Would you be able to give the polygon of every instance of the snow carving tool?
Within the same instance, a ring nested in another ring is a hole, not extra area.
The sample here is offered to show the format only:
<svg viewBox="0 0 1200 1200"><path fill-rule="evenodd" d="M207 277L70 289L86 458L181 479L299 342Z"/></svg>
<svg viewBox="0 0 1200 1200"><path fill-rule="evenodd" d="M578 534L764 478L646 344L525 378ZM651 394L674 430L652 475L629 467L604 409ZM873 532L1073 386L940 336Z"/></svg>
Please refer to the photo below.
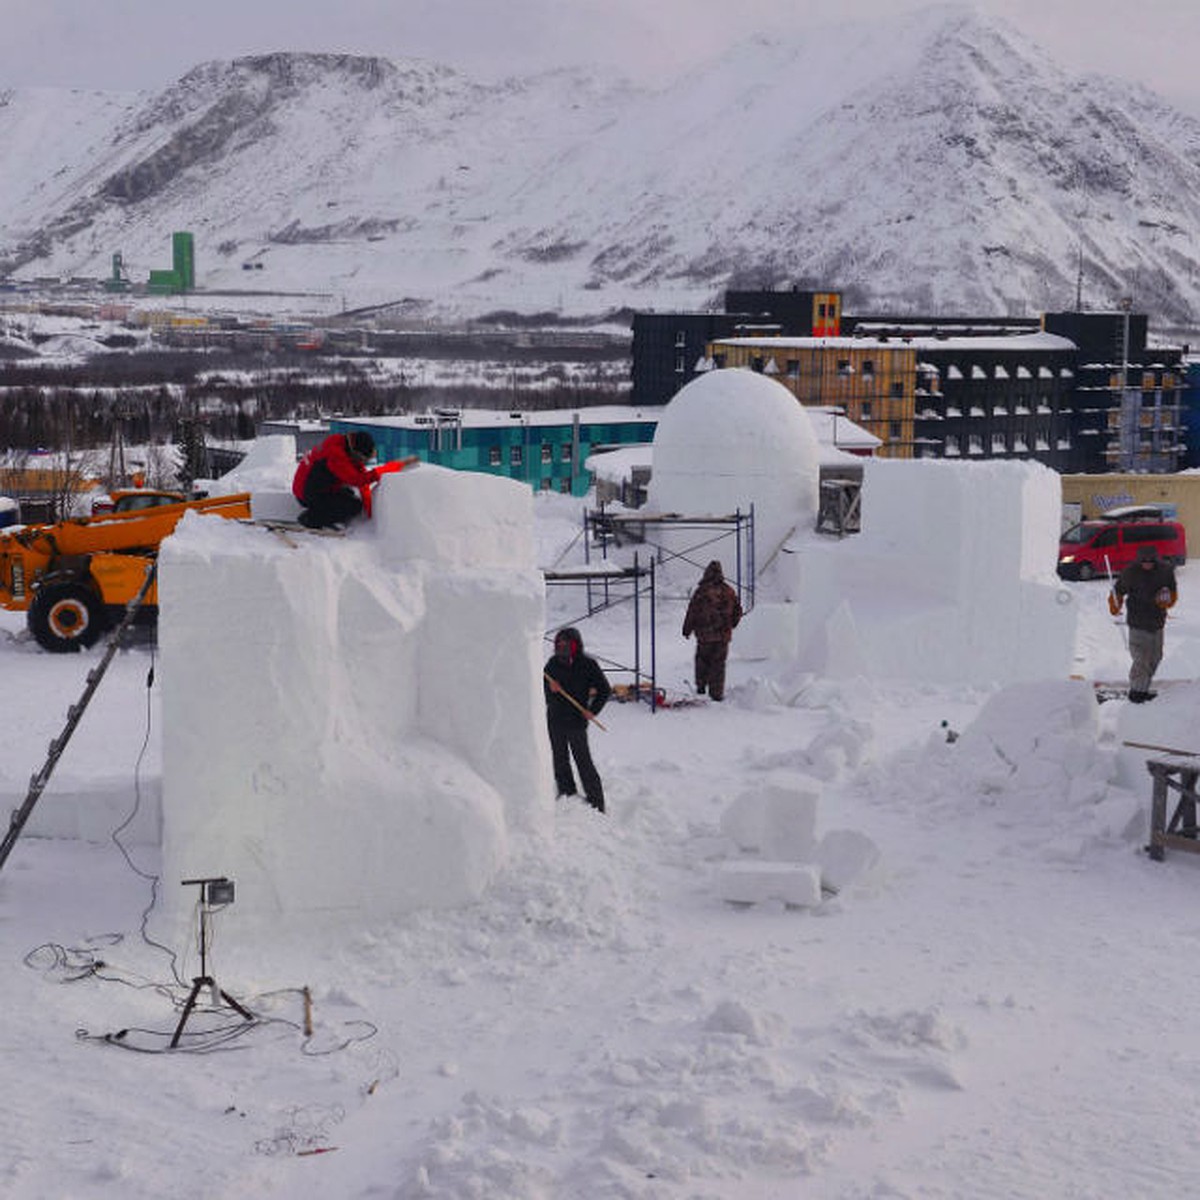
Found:
<svg viewBox="0 0 1200 1200"><path fill-rule="evenodd" d="M420 462L419 456L411 455L402 459L389 461L372 468L377 483L382 476L393 473L397 473ZM363 511L366 517L370 518L372 514L372 499L371 484L361 486L359 490L363 504Z"/></svg>

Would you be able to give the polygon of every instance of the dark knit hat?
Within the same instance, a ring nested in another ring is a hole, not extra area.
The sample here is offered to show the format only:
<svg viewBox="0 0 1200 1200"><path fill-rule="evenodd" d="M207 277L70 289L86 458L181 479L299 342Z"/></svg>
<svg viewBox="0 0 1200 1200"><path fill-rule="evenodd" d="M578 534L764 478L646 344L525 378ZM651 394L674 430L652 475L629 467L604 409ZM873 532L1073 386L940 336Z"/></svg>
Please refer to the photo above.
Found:
<svg viewBox="0 0 1200 1200"><path fill-rule="evenodd" d="M348 436L348 445L352 452L364 460L368 460L374 455L375 449L374 441L371 435L364 431L353 431Z"/></svg>

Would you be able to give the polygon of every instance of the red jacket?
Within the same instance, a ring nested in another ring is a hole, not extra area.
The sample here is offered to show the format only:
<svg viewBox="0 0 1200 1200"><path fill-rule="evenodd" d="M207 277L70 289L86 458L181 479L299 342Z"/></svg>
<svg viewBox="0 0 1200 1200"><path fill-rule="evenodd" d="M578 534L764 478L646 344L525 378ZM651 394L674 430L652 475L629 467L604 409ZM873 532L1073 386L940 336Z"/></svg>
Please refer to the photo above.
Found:
<svg viewBox="0 0 1200 1200"><path fill-rule="evenodd" d="M365 467L348 449L347 434L332 434L302 457L295 474L292 487L295 498L304 504L305 488L314 467L323 463L324 469L317 474L325 478L325 485L320 490L333 491L342 486L362 489L376 482L380 476L374 469Z"/></svg>

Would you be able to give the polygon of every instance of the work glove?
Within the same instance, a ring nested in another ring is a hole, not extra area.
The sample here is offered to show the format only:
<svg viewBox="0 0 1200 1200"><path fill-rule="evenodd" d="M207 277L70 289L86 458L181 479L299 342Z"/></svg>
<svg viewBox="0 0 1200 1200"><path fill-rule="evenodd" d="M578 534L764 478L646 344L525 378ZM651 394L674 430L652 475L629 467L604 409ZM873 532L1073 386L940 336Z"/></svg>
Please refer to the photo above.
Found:
<svg viewBox="0 0 1200 1200"><path fill-rule="evenodd" d="M1111 615L1115 617L1121 614L1123 603L1122 598L1116 592L1110 591L1108 598L1108 605Z"/></svg>
<svg viewBox="0 0 1200 1200"><path fill-rule="evenodd" d="M1157 605L1164 610L1170 609L1176 603L1177 595L1172 589L1165 587L1159 590L1155 597Z"/></svg>

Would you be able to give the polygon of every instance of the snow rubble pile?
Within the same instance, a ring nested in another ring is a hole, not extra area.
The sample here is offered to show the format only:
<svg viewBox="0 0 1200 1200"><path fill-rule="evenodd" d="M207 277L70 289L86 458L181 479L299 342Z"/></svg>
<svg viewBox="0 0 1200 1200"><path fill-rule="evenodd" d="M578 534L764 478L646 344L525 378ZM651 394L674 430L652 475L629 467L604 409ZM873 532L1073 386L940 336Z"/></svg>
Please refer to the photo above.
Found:
<svg viewBox="0 0 1200 1200"><path fill-rule="evenodd" d="M237 900L222 926L272 933L337 919L385 918L421 908L458 905L479 896L506 858L510 831L546 831L553 812L540 676L545 590L533 556L531 491L517 482L427 466L387 478L376 488L373 520L355 523L344 537L272 532L260 527L186 517L162 548L160 573L163 739L163 895L170 919L179 920L197 896L178 882L222 875L236 880Z"/></svg>
<svg viewBox="0 0 1200 1200"><path fill-rule="evenodd" d="M1062 490L1057 474L1036 463L873 460L866 464L862 496L862 533L833 542L813 533L792 540L737 639L742 656L792 660L794 667L834 678L902 679L975 685L1070 677L1073 658L1076 615L1070 592L1059 584L1055 573Z"/></svg>
<svg viewBox="0 0 1200 1200"><path fill-rule="evenodd" d="M932 734L926 747L887 765L887 786L898 795L909 796L925 821L942 828L965 812L980 811L993 835L1002 830L1025 845L1027 852L1047 860L1078 862L1096 846L1142 842L1147 830L1149 783L1143 764L1140 780L1122 770L1122 749L1109 724L1113 716L1096 702L1092 686L1087 680L1014 683L993 693L956 739Z"/></svg>

